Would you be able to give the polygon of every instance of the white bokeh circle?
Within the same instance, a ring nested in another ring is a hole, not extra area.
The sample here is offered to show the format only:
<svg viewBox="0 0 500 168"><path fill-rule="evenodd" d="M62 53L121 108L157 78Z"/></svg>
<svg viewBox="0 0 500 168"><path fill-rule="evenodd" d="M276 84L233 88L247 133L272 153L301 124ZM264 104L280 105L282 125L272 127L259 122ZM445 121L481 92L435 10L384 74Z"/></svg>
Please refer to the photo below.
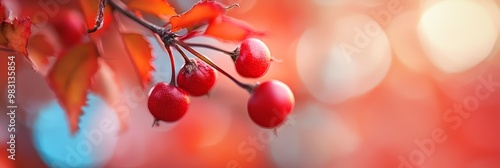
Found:
<svg viewBox="0 0 500 168"><path fill-rule="evenodd" d="M83 114L80 120L80 130L74 135L70 135L69 125L63 108L54 100L39 111L39 115L34 124L33 129L33 137L36 149L45 163L51 167L99 167L105 164L113 156L116 146L119 124L120 124L114 110L110 107L100 98L93 94L89 94L88 99L87 106L83 107Z"/></svg>
<svg viewBox="0 0 500 168"><path fill-rule="evenodd" d="M435 3L431 6L422 14L418 27L418 32L420 41L427 55L433 64L439 68L442 72L452 73L463 72L477 65L489 56L495 44L498 34L498 30L490 15L484 7L473 1L460 1L446 0Z"/></svg>
<svg viewBox="0 0 500 168"><path fill-rule="evenodd" d="M309 29L304 32L298 41L296 52L296 59L298 73L301 80L312 95L316 98L322 101L336 104L365 93L377 86L385 77L390 67L392 59L389 41L385 33L379 24L371 18L365 15L353 15L334 20L326 25L321 25Z"/></svg>
<svg viewBox="0 0 500 168"><path fill-rule="evenodd" d="M308 103L297 108L295 115L280 128L277 134L278 136L272 140L270 144L271 156L274 162L281 167L325 167L330 160L343 157L353 152L357 149L360 140L357 134L349 128L342 117L332 111L314 103Z"/></svg>

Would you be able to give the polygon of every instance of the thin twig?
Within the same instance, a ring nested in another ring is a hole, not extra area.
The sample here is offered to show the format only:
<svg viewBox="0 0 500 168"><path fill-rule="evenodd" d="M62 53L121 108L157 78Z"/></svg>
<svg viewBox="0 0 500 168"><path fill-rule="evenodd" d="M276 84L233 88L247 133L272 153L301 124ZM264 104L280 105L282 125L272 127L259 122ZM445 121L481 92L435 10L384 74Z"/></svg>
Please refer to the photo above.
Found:
<svg viewBox="0 0 500 168"><path fill-rule="evenodd" d="M185 43L188 45L192 47L201 47L210 49L224 53L231 56L234 55L234 52L224 50L217 47L205 44L197 43Z"/></svg>
<svg viewBox="0 0 500 168"><path fill-rule="evenodd" d="M92 33L102 28L104 20L104 11L107 1L108 0L100 0L99 2L97 15L95 21L94 27L92 29L88 29L87 33Z"/></svg>
<svg viewBox="0 0 500 168"><path fill-rule="evenodd" d="M137 17L136 15L129 11L121 7L122 6L125 4L119 3L114 2L116 1L110 0L108 2L112 7L125 15L136 22L149 29L155 33L161 36L165 31L164 28L158 26L151 23L147 21Z"/></svg>

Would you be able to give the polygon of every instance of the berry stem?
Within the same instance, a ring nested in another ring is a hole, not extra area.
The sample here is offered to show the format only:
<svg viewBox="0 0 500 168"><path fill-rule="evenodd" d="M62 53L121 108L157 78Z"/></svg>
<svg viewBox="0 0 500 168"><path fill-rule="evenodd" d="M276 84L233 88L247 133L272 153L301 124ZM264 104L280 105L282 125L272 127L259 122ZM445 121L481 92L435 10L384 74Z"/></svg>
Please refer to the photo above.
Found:
<svg viewBox="0 0 500 168"><path fill-rule="evenodd" d="M213 62L203 55L192 48L187 44L181 41L174 39L175 35L168 31L164 28L160 27L138 17L131 12L123 8L124 4L120 3L117 3L113 0L107 0L112 7L128 17L138 23L160 36L166 47L169 52L171 58L174 56L171 54L171 50L168 46L174 46L183 56L185 60L190 61L186 56L182 54L182 50L176 45L173 45L173 43L180 45L183 48L187 50L194 55L221 73L226 76L239 86L244 89L251 93L255 86L250 84L242 83L222 69ZM233 4L226 9L230 9L239 5ZM171 83L175 83L174 75L172 75L172 79ZM173 65L175 64L172 58L170 63ZM175 75L175 70L171 72ZM224 53L228 53L226 50Z"/></svg>
<svg viewBox="0 0 500 168"><path fill-rule="evenodd" d="M240 87L246 90L250 93L252 93L254 89L255 86L241 82L239 81L228 73L218 66L213 62L205 56L190 47L190 46L183 42L178 40L177 40L174 42L187 50L198 58L206 63L224 75L230 79L236 84Z"/></svg>
<svg viewBox="0 0 500 168"><path fill-rule="evenodd" d="M155 33L159 35L163 34L164 31L165 33L165 29L156 25L153 24L147 21L137 17L136 15L129 11L121 7L125 5L120 2L121 3L117 3L113 0L108 0L108 2L112 7L128 17L136 22L149 29Z"/></svg>
<svg viewBox="0 0 500 168"><path fill-rule="evenodd" d="M174 44L172 46L181 54L184 59L184 60L187 65L190 61L188 57L182 50L178 45Z"/></svg>
<svg viewBox="0 0 500 168"><path fill-rule="evenodd" d="M171 80L170 84L173 85L177 84L176 83L175 78L175 62L173 54L170 47L169 46L165 46L166 49L169 55L170 60L171 64L171 72L172 70Z"/></svg>
<svg viewBox="0 0 500 168"><path fill-rule="evenodd" d="M201 47L210 49L224 53L231 56L235 54L235 52L227 51L217 47L205 44L197 43L185 43L188 45L192 47Z"/></svg>

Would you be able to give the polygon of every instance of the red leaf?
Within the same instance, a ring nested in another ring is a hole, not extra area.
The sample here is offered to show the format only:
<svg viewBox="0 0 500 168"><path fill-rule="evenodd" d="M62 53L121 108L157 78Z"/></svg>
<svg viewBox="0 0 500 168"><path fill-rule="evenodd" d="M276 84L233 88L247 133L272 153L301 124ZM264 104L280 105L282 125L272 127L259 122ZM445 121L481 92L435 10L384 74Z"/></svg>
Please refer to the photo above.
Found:
<svg viewBox="0 0 500 168"><path fill-rule="evenodd" d="M47 76L47 78L49 85L55 93L62 107L65 109L69 122L71 133L75 134L79 127L79 119L82 114L82 106L86 104L87 94L91 84L91 78L96 73L98 65L97 61L98 55L97 47L90 43L85 44L81 44L72 48L68 51L59 56L57 60Z"/></svg>
<svg viewBox="0 0 500 168"><path fill-rule="evenodd" d="M179 36L179 40L183 40L182 41L190 39L198 36L203 35L203 32L199 30L192 30L194 31L190 31L186 34L180 37Z"/></svg>
<svg viewBox="0 0 500 168"><path fill-rule="evenodd" d="M87 28L88 29L90 29L94 27L96 16L98 9L99 0L79 0L81 8L85 17ZM103 30L104 30L108 27L111 22L113 18L111 9L109 5L107 5L104 11L104 17L103 26L100 30L90 34L91 37L96 36L98 37L102 35Z"/></svg>
<svg viewBox="0 0 500 168"><path fill-rule="evenodd" d="M123 42L124 40L125 47L129 55L137 73L143 87L144 87L151 81L151 76L150 72L154 70L153 66L151 64L153 56L152 55L152 48L149 43L144 37L143 35L137 34L122 34Z"/></svg>
<svg viewBox="0 0 500 168"><path fill-rule="evenodd" d="M172 6L165 0L130 0L127 5L130 9L135 10L137 10L147 12L158 16L162 18L166 18L177 14Z"/></svg>
<svg viewBox="0 0 500 168"><path fill-rule="evenodd" d="M48 65L49 61L48 58L55 55L55 50L53 46L47 39L46 35L42 34L37 34L30 38L30 40L28 43L29 59L32 63L33 64L33 68L37 69L37 70L43 67Z"/></svg>
<svg viewBox="0 0 500 168"><path fill-rule="evenodd" d="M4 45L13 50L26 56L28 55L27 48L28 39L31 33L31 23L30 19L25 18L27 19L15 19L11 22L13 23L6 22L2 22L1 24L0 45Z"/></svg>
<svg viewBox="0 0 500 168"><path fill-rule="evenodd" d="M233 18L227 16L223 16L219 18L212 21L208 26L204 34L208 36L211 36L221 40L233 41L237 41L239 42L251 37L256 36L260 36L264 35L264 33L253 30L249 25L242 21L237 20Z"/></svg>
<svg viewBox="0 0 500 168"><path fill-rule="evenodd" d="M184 28L188 28L188 29L201 26L206 24L210 21L220 16L226 12L226 8L219 3L212 0L202 0L196 4L188 11L180 15L171 17L169 21L172 27L172 31L176 31L180 30Z"/></svg>

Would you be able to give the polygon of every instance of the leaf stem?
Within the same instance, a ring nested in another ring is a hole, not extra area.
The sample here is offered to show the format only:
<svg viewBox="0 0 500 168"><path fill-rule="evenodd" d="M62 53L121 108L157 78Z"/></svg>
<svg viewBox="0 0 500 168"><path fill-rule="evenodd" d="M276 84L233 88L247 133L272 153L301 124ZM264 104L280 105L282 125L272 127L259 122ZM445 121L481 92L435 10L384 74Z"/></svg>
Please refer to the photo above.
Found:
<svg viewBox="0 0 500 168"><path fill-rule="evenodd" d="M188 45L192 47L199 47L206 48L221 52L231 56L235 54L235 52L227 51L217 47L205 44L197 43L185 43Z"/></svg>
<svg viewBox="0 0 500 168"><path fill-rule="evenodd" d="M253 85L244 83L239 81L228 73L218 66L213 62L205 56L190 47L190 46L183 42L178 40L175 40L175 43L187 50L198 58L205 62L224 75L230 79L236 84L240 87L246 90L250 93L253 91L255 86Z"/></svg>
<svg viewBox="0 0 500 168"><path fill-rule="evenodd" d="M121 7L125 5L120 2L121 3L117 3L113 0L108 0L108 2L113 8L118 10L120 12L136 22L149 29L155 33L161 36L165 31L165 29L156 25L153 24L136 16L136 15L129 11Z"/></svg>

